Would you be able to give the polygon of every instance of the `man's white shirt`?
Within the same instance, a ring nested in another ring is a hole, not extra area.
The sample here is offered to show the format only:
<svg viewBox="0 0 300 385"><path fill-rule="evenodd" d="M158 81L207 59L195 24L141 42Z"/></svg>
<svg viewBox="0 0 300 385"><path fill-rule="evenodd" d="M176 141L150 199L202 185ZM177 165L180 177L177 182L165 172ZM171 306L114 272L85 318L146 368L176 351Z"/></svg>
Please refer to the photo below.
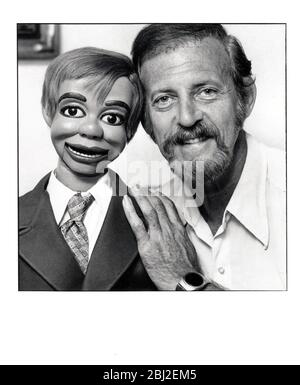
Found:
<svg viewBox="0 0 300 385"><path fill-rule="evenodd" d="M206 277L231 290L286 290L286 205L285 182L285 155L283 151L268 147L258 142L251 136L247 134L247 155L245 163L240 179L230 200L225 210L222 223L214 236L197 207L186 204L188 196L170 196L176 205L180 214L195 231L196 236L187 227L189 235L196 249L199 263Z"/></svg>
<svg viewBox="0 0 300 385"><path fill-rule="evenodd" d="M90 190L81 193L83 197L89 193L95 198L91 205L88 209L84 218L83 222L87 230L89 242L89 259L90 257L104 222L112 195L111 175L109 170ZM60 182L56 177L54 171L53 171L50 176L49 182L47 187L54 216L59 227L70 218L67 208L68 200L77 192L70 189Z"/></svg>

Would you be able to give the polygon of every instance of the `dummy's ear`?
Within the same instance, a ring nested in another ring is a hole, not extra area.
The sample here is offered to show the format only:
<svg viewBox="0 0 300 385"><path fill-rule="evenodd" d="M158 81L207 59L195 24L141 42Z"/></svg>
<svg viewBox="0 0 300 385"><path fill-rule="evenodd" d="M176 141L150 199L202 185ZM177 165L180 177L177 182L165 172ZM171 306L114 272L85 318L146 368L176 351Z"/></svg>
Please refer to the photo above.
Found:
<svg viewBox="0 0 300 385"><path fill-rule="evenodd" d="M45 108L42 108L42 113L45 121L49 127L51 127L52 121L52 120L46 111Z"/></svg>
<svg viewBox="0 0 300 385"><path fill-rule="evenodd" d="M246 116L247 118L251 113L255 104L257 91L255 83L252 78L251 80L251 84L247 86L247 91L248 95L247 96L247 100L245 104L245 108Z"/></svg>

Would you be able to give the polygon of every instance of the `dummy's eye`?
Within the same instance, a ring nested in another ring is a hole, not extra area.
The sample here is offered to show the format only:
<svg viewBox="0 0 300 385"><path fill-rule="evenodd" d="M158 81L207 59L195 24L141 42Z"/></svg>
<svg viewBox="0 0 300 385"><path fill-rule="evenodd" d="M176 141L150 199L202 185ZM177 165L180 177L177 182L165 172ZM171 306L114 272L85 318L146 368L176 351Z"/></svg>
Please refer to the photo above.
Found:
<svg viewBox="0 0 300 385"><path fill-rule="evenodd" d="M113 113L109 113L109 114L102 115L101 119L107 124L116 126L124 124L125 120L125 118L121 115Z"/></svg>
<svg viewBox="0 0 300 385"><path fill-rule="evenodd" d="M80 118L86 115L85 113L80 107L76 106L67 106L61 109L62 116L63 115L67 117L74 118Z"/></svg>

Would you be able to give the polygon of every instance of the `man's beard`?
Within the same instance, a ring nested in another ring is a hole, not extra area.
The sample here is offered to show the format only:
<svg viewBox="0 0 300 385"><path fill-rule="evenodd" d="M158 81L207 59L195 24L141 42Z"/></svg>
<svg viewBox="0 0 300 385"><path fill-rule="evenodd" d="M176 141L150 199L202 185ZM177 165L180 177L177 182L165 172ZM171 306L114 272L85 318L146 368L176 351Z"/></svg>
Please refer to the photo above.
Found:
<svg viewBox="0 0 300 385"><path fill-rule="evenodd" d="M172 170L172 161L179 162L175 158L174 147L184 145L185 142L195 139L205 140L212 139L216 140L217 150L211 159L205 158L200 158L192 160L192 178L194 182L198 178L195 174L197 169L196 162L203 162L204 172L204 181L206 185L214 182L222 175L226 172L230 165L233 157L233 150L227 147L220 136L219 131L213 124L201 121L189 128L179 127L177 131L163 142L162 149L162 153L169 163ZM238 132L237 127L235 132ZM176 172L176 167L173 171Z"/></svg>

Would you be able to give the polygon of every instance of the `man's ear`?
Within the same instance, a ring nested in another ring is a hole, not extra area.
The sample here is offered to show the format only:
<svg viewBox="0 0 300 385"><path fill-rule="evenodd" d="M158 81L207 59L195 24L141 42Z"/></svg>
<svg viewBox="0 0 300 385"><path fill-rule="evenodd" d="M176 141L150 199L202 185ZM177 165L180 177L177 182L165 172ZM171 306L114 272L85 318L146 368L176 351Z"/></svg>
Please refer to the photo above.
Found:
<svg viewBox="0 0 300 385"><path fill-rule="evenodd" d="M52 123L52 120L46 111L46 109L44 108L42 108L42 113L45 121L48 126L51 127Z"/></svg>
<svg viewBox="0 0 300 385"><path fill-rule="evenodd" d="M256 99L257 90L256 88L255 81L254 83L252 78L252 84L250 84L247 88L247 94L248 92L247 98L247 102L246 100L245 105L246 119L250 115L253 109Z"/></svg>

